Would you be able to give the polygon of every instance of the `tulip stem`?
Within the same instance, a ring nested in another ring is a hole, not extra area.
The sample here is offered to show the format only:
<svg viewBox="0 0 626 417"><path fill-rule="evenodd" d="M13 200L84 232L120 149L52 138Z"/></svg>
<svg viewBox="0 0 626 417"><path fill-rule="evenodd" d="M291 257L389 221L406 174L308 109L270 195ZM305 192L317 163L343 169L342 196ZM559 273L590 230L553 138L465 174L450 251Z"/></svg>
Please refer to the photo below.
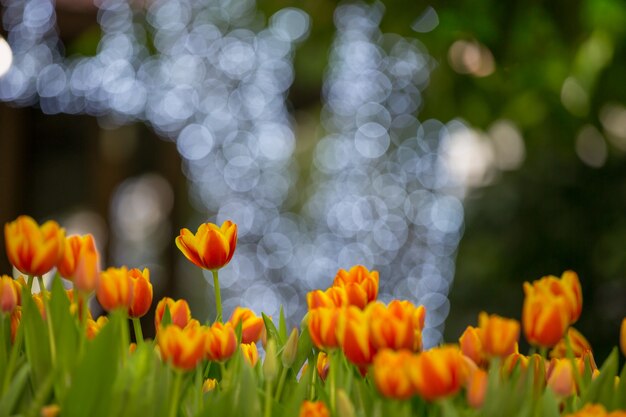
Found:
<svg viewBox="0 0 626 417"><path fill-rule="evenodd" d="M317 362L319 358L319 351L318 351L313 355L313 359L309 358L310 363L308 369L311 369L312 373L311 379L310 384L311 382L310 389L310 396L308 400L313 401L315 397L315 388L317 373Z"/></svg>
<svg viewBox="0 0 626 417"><path fill-rule="evenodd" d="M268 378L265 383L265 398L264 417L271 417L272 399L271 392L272 384L272 380L271 382Z"/></svg>
<svg viewBox="0 0 626 417"><path fill-rule="evenodd" d="M44 281L42 276L37 276L38 281L40 289L41 296L44 306L44 310L46 313L46 319L49 336L50 351L51 355L51 361L54 368L56 361L56 345L52 323L51 313L46 293L47 291L45 286Z"/></svg>
<svg viewBox="0 0 626 417"><path fill-rule="evenodd" d="M182 374L179 370L175 370L174 383L172 395L172 399L168 416L171 417L176 417L179 403L180 392L182 380Z"/></svg>
<svg viewBox="0 0 626 417"><path fill-rule="evenodd" d="M215 269L211 271L213 276L214 288L215 295L216 311L217 311L216 322L222 322L222 311L221 296L219 283L218 276L218 271L219 270Z"/></svg>
<svg viewBox="0 0 626 417"><path fill-rule="evenodd" d="M280 401L281 396L284 385L289 368L283 367L280 377L277 389L275 396L276 401Z"/></svg>
<svg viewBox="0 0 626 417"><path fill-rule="evenodd" d="M77 302L80 320L80 328L81 334L79 346L79 357L82 357L84 351L84 347L87 336L87 325L88 313L87 296L83 291L79 290L77 291L78 303ZM74 287L75 292L77 287Z"/></svg>
<svg viewBox="0 0 626 417"><path fill-rule="evenodd" d="M1 394L4 394L8 388L13 372L17 358L22 346L23 340L23 325L17 325L17 330L15 340L10 353L9 360L7 364L5 376L3 383Z"/></svg>
<svg viewBox="0 0 626 417"><path fill-rule="evenodd" d="M137 345L143 344L144 340L141 325L139 318L133 317L132 320L135 336L136 341Z"/></svg>
<svg viewBox="0 0 626 417"><path fill-rule="evenodd" d="M32 291L32 285L34 280L32 275L27 275L27 287L30 294Z"/></svg>

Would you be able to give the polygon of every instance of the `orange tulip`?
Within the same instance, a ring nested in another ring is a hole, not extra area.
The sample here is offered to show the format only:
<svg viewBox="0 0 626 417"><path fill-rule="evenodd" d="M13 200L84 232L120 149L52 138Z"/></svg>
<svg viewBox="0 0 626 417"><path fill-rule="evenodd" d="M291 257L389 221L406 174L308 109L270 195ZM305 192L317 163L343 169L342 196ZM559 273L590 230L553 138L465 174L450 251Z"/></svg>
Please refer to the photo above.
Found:
<svg viewBox="0 0 626 417"><path fill-rule="evenodd" d="M230 221L226 221L219 227L212 223L205 223L200 225L195 235L189 230L185 228L181 229L180 234L176 239L176 245L181 251L191 262L200 267L209 270L215 270L224 267L231 259L235 251L237 239L237 226Z"/></svg>
<svg viewBox="0 0 626 417"><path fill-rule="evenodd" d="M319 352L317 360L316 367L318 374L323 381L327 379L326 378L328 374L330 365L330 359L328 355L324 352Z"/></svg>
<svg viewBox="0 0 626 417"><path fill-rule="evenodd" d="M16 287L12 278L6 275L2 275L0 278L0 312L10 314L18 305L18 294L16 290ZM1 321L4 318L0 317L0 318Z"/></svg>
<svg viewBox="0 0 626 417"><path fill-rule="evenodd" d="M323 402L319 401L312 402L310 401L304 401L300 408L299 417L330 417L330 414L326 406Z"/></svg>
<svg viewBox="0 0 626 417"><path fill-rule="evenodd" d="M519 339L520 329L520 323L516 320L508 319L495 315L489 315L482 311L479 316L479 326L481 330L482 344L484 351L488 356L494 356L503 357L509 355L515 351Z"/></svg>
<svg viewBox="0 0 626 417"><path fill-rule="evenodd" d="M17 297L17 305L20 306L22 305L22 292L23 288L27 287L27 283L23 275L18 275L20 276L16 279L12 280L12 282L15 288Z"/></svg>
<svg viewBox="0 0 626 417"><path fill-rule="evenodd" d="M191 314L189 306L186 300L182 299L175 301L168 297L164 297L157 305L155 312L155 328L158 330L164 315L166 306L168 307L171 319L171 323L182 329L191 321Z"/></svg>
<svg viewBox="0 0 626 417"><path fill-rule="evenodd" d="M91 340L96 337L104 325L108 323L108 318L105 316L100 316L96 321L88 317L87 322L86 333L87 339Z"/></svg>
<svg viewBox="0 0 626 417"><path fill-rule="evenodd" d="M486 355L483 348L482 339L482 333L481 329L472 326L468 326L459 339L459 345L464 355L468 357L478 366L482 366L486 361Z"/></svg>
<svg viewBox="0 0 626 417"><path fill-rule="evenodd" d="M130 304L131 296L130 278L126 267L116 268L111 267L105 271L101 272L96 295L99 302L106 311L110 312L116 309L120 309L128 310Z"/></svg>
<svg viewBox="0 0 626 417"><path fill-rule="evenodd" d="M73 283L75 288L86 293L89 293L95 290L99 279L100 273L99 253L98 253L93 236L89 234L84 236L82 244L76 260L76 266L73 277Z"/></svg>
<svg viewBox="0 0 626 417"><path fill-rule="evenodd" d="M565 309L567 313L569 324L572 324L578 320L582 310L582 291L580 282L577 274L572 271L565 271L560 279L554 276L547 276L535 281L531 284L527 283L524 284L524 290L527 297L531 293L540 293L554 297L562 297L565 301Z"/></svg>
<svg viewBox="0 0 626 417"><path fill-rule="evenodd" d="M11 314L10 324L11 338L11 343L14 343L17 332L18 327L20 326L22 315L21 306L19 306L15 308Z"/></svg>
<svg viewBox="0 0 626 417"><path fill-rule="evenodd" d="M606 410L602 405L598 404L594 404L588 403L582 408L576 412L565 415L564 417L606 417L610 415L613 417L614 413L608 414Z"/></svg>
<svg viewBox="0 0 626 417"><path fill-rule="evenodd" d="M522 315L522 319L525 335L528 342L532 344L547 347L551 347L557 344L564 336L569 324L567 305L563 296L552 296L541 293L531 291L526 294L524 301Z"/></svg>
<svg viewBox="0 0 626 417"><path fill-rule="evenodd" d="M622 352L626 357L626 319L625 317L622 321L620 331L620 342L619 344Z"/></svg>
<svg viewBox="0 0 626 417"><path fill-rule="evenodd" d="M467 380L469 372L468 366L461 351L457 347L451 346L442 346L421 353L414 357L412 365L407 367L412 383L419 396L428 401L432 401L455 394Z"/></svg>
<svg viewBox="0 0 626 417"><path fill-rule="evenodd" d="M573 353L575 357L579 357L583 355L586 351L591 351L592 349L590 344L588 341L579 331L572 327L570 327L567 332L567 337L569 337ZM565 338L563 338L553 348L550 353L550 357L555 358L563 358L567 357L567 346Z"/></svg>
<svg viewBox="0 0 626 417"><path fill-rule="evenodd" d="M45 320L47 316L45 308L45 306L42 293L34 293L36 294L32 294L32 298L40 313L43 319ZM46 291L45 296L48 302L50 298L50 293Z"/></svg>
<svg viewBox="0 0 626 417"><path fill-rule="evenodd" d="M377 298L379 285L379 275L377 271L370 271L362 265L353 266L349 271L340 269L335 278L333 284L334 287L341 287L345 289L349 304L362 308Z"/></svg>
<svg viewBox="0 0 626 417"><path fill-rule="evenodd" d="M70 311L73 316L78 312L79 319L82 319L82 314L83 308L85 304L86 299L78 299L77 301L74 293L74 289L66 289L65 291L68 298L70 302ZM87 307L87 318L92 318L90 310Z"/></svg>
<svg viewBox="0 0 626 417"><path fill-rule="evenodd" d="M57 271L62 277L69 280L73 280L82 246L86 243L87 238L88 235L83 236L77 235L70 235L64 239L64 253L57 265Z"/></svg>
<svg viewBox="0 0 626 417"><path fill-rule="evenodd" d="M208 330L205 335L205 354L208 360L221 362L230 358L234 353L237 346L237 341L234 329L230 323L223 324L216 321Z"/></svg>
<svg viewBox="0 0 626 417"><path fill-rule="evenodd" d="M416 330L419 327L414 314L416 307L409 303L404 303L394 300L387 306L379 302L374 302L368 305L366 311L369 322L370 337L375 348L380 349L388 348L395 350L405 349L410 350L414 349Z"/></svg>
<svg viewBox="0 0 626 417"><path fill-rule="evenodd" d="M470 406L476 409L478 409L482 407L486 395L488 379L488 376L486 371L482 369L476 369L470 376L468 381L467 392L466 390L467 401Z"/></svg>
<svg viewBox="0 0 626 417"><path fill-rule="evenodd" d="M371 363L376 352L376 350L371 341L369 327L369 317L364 311L355 306L351 306L342 310L339 319L337 331L337 337L343 352L347 359L362 369Z"/></svg>
<svg viewBox="0 0 626 417"><path fill-rule="evenodd" d="M551 360L546 373L547 382L548 388L549 386L558 397L566 397L576 393L576 385L574 375L574 369L570 360L566 359L555 359L557 358Z"/></svg>
<svg viewBox="0 0 626 417"><path fill-rule="evenodd" d="M169 325L159 330L157 338L161 356L164 362L170 362L175 368L186 371L193 370L203 358L205 337L205 332L203 328L190 328L182 329L175 325Z"/></svg>
<svg viewBox="0 0 626 417"><path fill-rule="evenodd" d="M406 370L411 363L412 359L412 353L408 350L404 350L394 351L390 349L383 349L376 354L373 363L374 381L379 392L385 397L402 400L407 399L414 395L415 391L408 374Z"/></svg>
<svg viewBox="0 0 626 417"><path fill-rule="evenodd" d="M317 308L308 312L308 327L311 338L317 348L324 349L333 348L338 346L337 333L337 327L341 310L338 308Z"/></svg>
<svg viewBox="0 0 626 417"><path fill-rule="evenodd" d="M236 307L232 314L228 320L235 329L241 321L242 325L242 338L241 342L246 344L251 343L256 343L261 337L265 329L263 318L256 316L254 312L248 308Z"/></svg>
<svg viewBox="0 0 626 417"><path fill-rule="evenodd" d="M326 308L348 306L348 300L346 290L342 287L331 287L324 291L320 290L315 290L307 293L307 302L309 310L321 307L328 307Z"/></svg>
<svg viewBox="0 0 626 417"><path fill-rule="evenodd" d="M147 313L151 306L153 297L153 288L150 279L150 273L148 269L144 267L143 271L136 269L132 269L128 271L128 276L130 280L130 285L131 295L128 311L129 317L138 318L143 316Z"/></svg>
<svg viewBox="0 0 626 417"><path fill-rule="evenodd" d="M244 357L246 361L250 366L254 367L258 361L258 351L256 343L241 343L240 348Z"/></svg>
<svg viewBox="0 0 626 417"><path fill-rule="evenodd" d="M41 276L51 270L63 256L65 231L55 221L48 221L40 226L31 217L22 215L12 222L6 223L4 228L6 249L9 261L21 272L33 276Z"/></svg>

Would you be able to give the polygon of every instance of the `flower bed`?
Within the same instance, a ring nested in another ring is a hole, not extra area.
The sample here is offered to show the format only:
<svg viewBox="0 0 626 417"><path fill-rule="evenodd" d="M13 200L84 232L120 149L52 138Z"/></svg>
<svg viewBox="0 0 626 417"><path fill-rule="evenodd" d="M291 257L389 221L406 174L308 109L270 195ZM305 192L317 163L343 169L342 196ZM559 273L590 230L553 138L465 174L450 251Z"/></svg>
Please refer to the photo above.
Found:
<svg viewBox="0 0 626 417"><path fill-rule="evenodd" d="M421 337L427 310L408 301L395 300L386 305L377 300L379 275L361 265L339 271L330 288L307 293L308 311L299 328L288 331L283 314L271 318L238 306L227 321L222 318L218 270L231 260L237 244L237 226L230 222L201 225L195 234L184 228L175 243L181 251L196 266L212 271L217 304L216 322L203 324L193 318L186 300L161 299L155 307L156 340L144 340L138 320L153 306L149 269L109 268L100 272L98 253L92 236L68 236L55 221L40 225L24 215L4 226L8 260L26 276L0 278L0 415L47 416L341 416L626 416L626 366L618 377L618 352L616 348L598 370L588 341L572 327L582 312L582 292L577 274L567 270L560 278L549 276L524 285L525 297L521 322L481 312L476 327L468 326L457 342L423 351ZM109 315L93 319L86 303L94 294ZM517 350L521 331L533 348L526 356ZM57 273L48 289L43 286L42 275L55 268ZM622 349L626 355L626 319L621 328ZM42 291L31 295L33 280L38 280ZM262 343L266 353L260 361L257 344ZM71 281L74 289L65 290L63 279Z"/></svg>

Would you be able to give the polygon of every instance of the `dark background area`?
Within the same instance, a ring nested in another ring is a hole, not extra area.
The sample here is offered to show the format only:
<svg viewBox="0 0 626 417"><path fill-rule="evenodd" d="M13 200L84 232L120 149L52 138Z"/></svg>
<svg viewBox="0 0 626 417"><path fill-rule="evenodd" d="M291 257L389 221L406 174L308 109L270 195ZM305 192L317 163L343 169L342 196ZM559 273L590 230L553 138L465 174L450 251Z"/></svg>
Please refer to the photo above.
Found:
<svg viewBox="0 0 626 417"><path fill-rule="evenodd" d="M524 140L525 159L518 169L494 172L487 181L472 188L465 198L465 232L458 251L456 275L450 294L451 311L446 328L446 340L454 342L467 324L475 324L479 310L521 318L522 282L572 269L579 273L584 291L584 310L578 327L594 345L599 362L618 341L619 322L626 314L626 86L626 3L616 0L535 2L465 1L432 4L440 19L437 29L421 35L410 28L427 4L397 0L385 2L386 11L381 30L419 39L438 63L420 111L419 120L461 118L477 129L487 130L494 121L505 118L517 126ZM126 179L151 171L165 178L174 191L174 205L168 216L173 235L192 213L175 143L158 138L149 128L142 125L110 129L88 116L43 115L37 108L16 108L0 102L0 223L5 223L26 212L41 221L51 218L60 219L80 209L95 213L109 226L110 202L117 186ZM258 6L268 15L285 6L301 7L312 17L312 33L296 52L296 78L289 97L296 121L319 120L320 92L334 29L332 19L335 1L263 1ZM59 30L70 54L94 51L99 37L95 8L67 8L57 5ZM449 55L452 44L462 39L487 49L496 65L486 76L460 72ZM605 158L590 165L576 148L583 128L595 128L595 144L604 143ZM173 243L162 252L165 281L159 293L176 293L172 283L176 253ZM567 99L566 79L577 79L587 96L583 104ZM609 124L605 118L607 109L622 109L623 113ZM0 255L0 272L11 271L3 249ZM112 238L103 253L112 252Z"/></svg>

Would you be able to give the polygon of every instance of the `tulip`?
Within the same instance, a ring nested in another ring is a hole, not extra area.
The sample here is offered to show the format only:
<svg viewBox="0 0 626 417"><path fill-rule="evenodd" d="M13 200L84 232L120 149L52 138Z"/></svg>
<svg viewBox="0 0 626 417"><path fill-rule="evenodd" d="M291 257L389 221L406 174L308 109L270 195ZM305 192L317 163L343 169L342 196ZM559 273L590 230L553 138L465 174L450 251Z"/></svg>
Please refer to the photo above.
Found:
<svg viewBox="0 0 626 417"><path fill-rule="evenodd" d="M258 361L258 351L256 343L241 343L240 346L243 356L247 363L252 367L254 367Z"/></svg>
<svg viewBox="0 0 626 417"><path fill-rule="evenodd" d="M22 305L22 292L23 288L28 288L27 282L26 281L23 275L18 275L20 276L16 279L12 280L12 282L15 288L17 297L17 305L20 306Z"/></svg>
<svg viewBox="0 0 626 417"><path fill-rule="evenodd" d="M131 296L130 278L126 267L116 268L111 267L105 271L101 272L96 294L98 301L106 311L110 312L116 309L121 309L128 310L130 304Z"/></svg>
<svg viewBox="0 0 626 417"><path fill-rule="evenodd" d="M0 312L6 314L10 314L18 305L18 292L16 291L16 287L12 278L6 275L2 275L0 278ZM0 320L4 319L0 316Z"/></svg>
<svg viewBox="0 0 626 417"><path fill-rule="evenodd" d="M320 401L310 402L312 401L304 401L300 408L299 417L330 417L329 411L324 403Z"/></svg>
<svg viewBox="0 0 626 417"><path fill-rule="evenodd" d="M32 294L32 298L40 313L43 319L45 320L47 316L43 297L45 296L48 301L50 297L50 292L46 292L44 296L43 293L38 293Z"/></svg>
<svg viewBox="0 0 626 417"><path fill-rule="evenodd" d="M479 316L479 326L481 330L482 344L484 351L488 356L493 356L504 357L509 355L515 351L519 339L520 329L520 325L517 320L507 319L496 315L492 315L482 312Z"/></svg>
<svg viewBox="0 0 626 417"><path fill-rule="evenodd" d="M619 344L622 352L626 357L626 319L625 317L622 321L620 331L620 342Z"/></svg>
<svg viewBox="0 0 626 417"><path fill-rule="evenodd" d="M203 328L192 328L182 329L175 325L169 325L159 330L157 338L161 356L164 362L169 362L177 369L187 371L193 370L203 358L205 341L205 333Z"/></svg>
<svg viewBox="0 0 626 417"><path fill-rule="evenodd" d="M212 223L205 223L200 225L195 235L189 230L185 228L181 229L180 234L176 239L176 244L186 258L199 267L209 270L216 270L221 268L230 262L235 250L237 241L237 226L230 221L226 221L219 227Z"/></svg>
<svg viewBox="0 0 626 417"><path fill-rule="evenodd" d="M57 270L60 276L73 281L80 257L81 250L84 246L89 244L89 241L93 242L93 236L89 234L83 236L79 235L73 235L69 236L64 239L64 253L57 265Z"/></svg>
<svg viewBox="0 0 626 417"><path fill-rule="evenodd" d="M612 417L618 417L617 415L613 416L614 413L608 414L606 410L602 405L598 404L594 404L588 403L582 408L576 412L564 415L564 417L608 417L609 415Z"/></svg>
<svg viewBox="0 0 626 417"><path fill-rule="evenodd" d="M376 354L373 363L374 381L379 392L384 396L388 398L404 400L410 398L415 392L407 371L406 370L411 363L412 359L412 353L408 350L404 350L394 351L390 349L383 349Z"/></svg>
<svg viewBox="0 0 626 417"><path fill-rule="evenodd" d="M75 288L85 293L89 293L95 290L97 285L100 274L99 255L92 235L87 234L83 239L83 243L78 254L76 261L76 266L73 277L73 283Z"/></svg>
<svg viewBox="0 0 626 417"><path fill-rule="evenodd" d="M467 401L470 406L476 409L478 409L482 407L486 395L488 379L488 376L486 371L482 369L476 369L470 376L468 381L467 392L466 390Z"/></svg>
<svg viewBox="0 0 626 417"><path fill-rule="evenodd" d="M337 308L317 308L308 312L308 327L311 338L316 347L320 349L326 349L333 348L338 346L337 333L337 327L341 310Z"/></svg>
<svg viewBox="0 0 626 417"><path fill-rule="evenodd" d="M31 217L21 215L14 222L6 223L4 229L6 250L9 261L21 272L33 276L41 276L51 270L63 256L65 231L55 221L48 221L40 226Z"/></svg>
<svg viewBox="0 0 626 417"><path fill-rule="evenodd" d="M75 315L78 311L79 315L78 317L82 319L83 306L85 306L86 300L82 298L76 299L74 289L66 289L65 291L68 298L70 302L70 314ZM87 318L92 318L91 313L87 308L86 314Z"/></svg>
<svg viewBox="0 0 626 417"><path fill-rule="evenodd" d="M265 359L262 366L263 375L267 382L271 383L273 381L277 378L279 369L278 370L277 351L276 343L274 339L270 339L267 343Z"/></svg>
<svg viewBox="0 0 626 417"><path fill-rule="evenodd" d="M291 368L291 367L295 361L297 353L299 337L298 331L295 327L291 333L286 343L285 343L281 357L281 361L285 369Z"/></svg>
<svg viewBox="0 0 626 417"><path fill-rule="evenodd" d="M40 413L39 413L41 417L56 417L60 414L61 410L60 406L56 404L50 404L52 405L43 406L41 409Z"/></svg>
<svg viewBox="0 0 626 417"><path fill-rule="evenodd" d="M191 321L191 314L189 306L186 300L182 299L175 301L168 297L164 297L157 305L155 312L155 328L158 330L160 326L165 312L165 308L168 307L171 319L171 323L182 329Z"/></svg>
<svg viewBox="0 0 626 417"><path fill-rule="evenodd" d="M202 392L205 393L212 391L217 387L217 380L213 378L209 378L204 381L202 388Z"/></svg>
<svg viewBox="0 0 626 417"><path fill-rule="evenodd" d="M137 269L132 269L128 271L128 275L130 282L131 296L128 311L129 316L133 318L138 318L144 316L148 311L152 303L153 295L153 288L150 279L150 274L149 269L145 268L141 271Z"/></svg>
<svg viewBox="0 0 626 417"><path fill-rule="evenodd" d="M467 379L469 371L467 364L461 351L457 348L453 346L442 346L421 353L414 357L411 365L406 368L412 381L413 386L418 394L420 396L427 401L432 401L452 395L458 392Z"/></svg>
<svg viewBox="0 0 626 417"><path fill-rule="evenodd" d="M256 316L254 312L248 308L236 307L228 321L229 321L235 329L241 321L242 325L242 343L256 343L260 338L265 329L263 318Z"/></svg>
<svg viewBox="0 0 626 417"><path fill-rule="evenodd" d="M379 285L379 275L377 271L370 271L362 265L358 265L353 267L348 271L340 268L333 282L333 287L341 287L345 289L349 304L358 307L362 309L369 303L375 300L377 297Z"/></svg>
<svg viewBox="0 0 626 417"><path fill-rule="evenodd" d="M328 355L324 352L319 352L317 359L316 367L318 374L323 381L327 378L329 370L330 364L330 359Z"/></svg>
<svg viewBox="0 0 626 417"><path fill-rule="evenodd" d="M548 387L550 387L557 396L562 397L570 396L576 392L576 385L574 375L574 370L571 361L567 359L555 359L557 358L551 360L546 373Z"/></svg>
<svg viewBox="0 0 626 417"><path fill-rule="evenodd" d="M371 363L376 352L376 350L371 341L369 327L369 316L363 311L353 305L342 311L339 322L337 335L343 352L347 359L362 369Z"/></svg>
<svg viewBox="0 0 626 417"><path fill-rule="evenodd" d="M21 306L18 306L12 311L10 319L11 342L15 344L15 338L17 334L17 331L19 327L21 322L22 314Z"/></svg>
<svg viewBox="0 0 626 417"><path fill-rule="evenodd" d="M414 319L414 312L415 308L412 304L402 303L396 300L386 306L379 302L375 302L368 305L366 311L369 321L369 326L370 336L372 343L376 349L382 349L387 348L395 350L405 349L410 350L414 347L416 329L418 326Z"/></svg>
<svg viewBox="0 0 626 417"><path fill-rule="evenodd" d="M592 350L590 343L587 340L579 331L572 327L570 327L567 332L567 336L569 339L574 357L581 357L586 352ZM565 338L562 338L553 348L550 353L550 358L563 358L567 357L567 344Z"/></svg>
<svg viewBox="0 0 626 417"><path fill-rule="evenodd" d="M86 335L87 339L91 340L97 336L100 331L108 322L108 318L105 316L101 316L96 320L89 318L87 320Z"/></svg>
<svg viewBox="0 0 626 417"><path fill-rule="evenodd" d="M324 291L320 290L315 290L307 293L307 301L308 309L310 310L321 307L325 307L329 308L347 306L348 304L348 300L346 290L342 287L331 287Z"/></svg>
<svg viewBox="0 0 626 417"><path fill-rule="evenodd" d="M237 346L237 341L234 329L230 323L222 323L216 322L207 330L205 338L205 354L208 360L222 362L230 358L234 353Z"/></svg>
<svg viewBox="0 0 626 417"><path fill-rule="evenodd" d="M486 355L483 348L482 339L482 333L481 329L472 326L468 326L459 339L459 345L464 355L468 357L478 366L482 366L486 361Z"/></svg>
<svg viewBox="0 0 626 417"><path fill-rule="evenodd" d="M524 301L522 315L522 319L525 335L529 343L545 347L551 347L557 344L564 336L569 324L567 305L563 296L551 296L543 293L527 292Z"/></svg>
<svg viewBox="0 0 626 417"><path fill-rule="evenodd" d="M565 301L564 306L567 313L569 324L572 324L578 320L582 310L582 291L580 282L576 273L572 271L565 271L560 279L554 276L547 276L535 281L531 284L527 283L524 284L524 291L527 297L531 293L541 293L548 296L557 297L562 297Z"/></svg>

